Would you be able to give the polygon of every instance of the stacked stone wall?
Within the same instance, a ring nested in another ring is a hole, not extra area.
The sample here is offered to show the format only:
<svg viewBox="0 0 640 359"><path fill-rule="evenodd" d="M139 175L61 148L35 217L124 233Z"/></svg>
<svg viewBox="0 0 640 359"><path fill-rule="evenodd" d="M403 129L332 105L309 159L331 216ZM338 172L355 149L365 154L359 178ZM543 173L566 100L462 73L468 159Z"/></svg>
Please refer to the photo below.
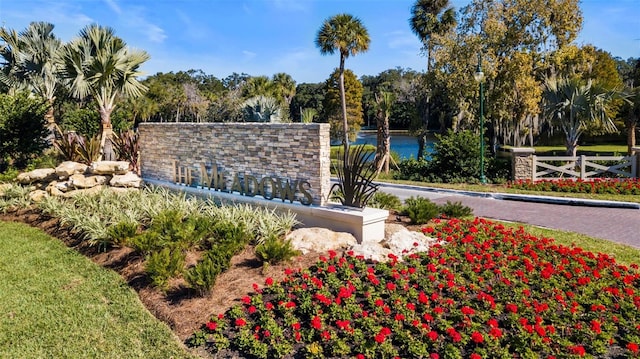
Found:
<svg viewBox="0 0 640 359"><path fill-rule="evenodd" d="M294 181L307 181L310 186L308 192L312 194L313 204L325 205L330 189L330 149L329 124L221 123L144 123L139 126L141 171L142 177L164 181L174 181L176 177L176 164L185 169L190 169L190 182L199 185L203 183L200 173L202 164L210 169L214 167L218 170L243 176L252 176L258 179L268 177Z"/></svg>

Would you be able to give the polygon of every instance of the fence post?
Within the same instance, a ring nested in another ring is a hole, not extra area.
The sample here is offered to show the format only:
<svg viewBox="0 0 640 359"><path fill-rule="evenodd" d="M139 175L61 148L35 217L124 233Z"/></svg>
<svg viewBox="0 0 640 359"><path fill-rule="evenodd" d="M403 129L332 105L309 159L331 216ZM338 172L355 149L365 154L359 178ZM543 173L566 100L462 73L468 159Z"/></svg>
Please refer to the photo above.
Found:
<svg viewBox="0 0 640 359"><path fill-rule="evenodd" d="M510 149L511 154L512 170L512 180L527 180L525 179L535 180L535 172L534 157L535 149L531 148L517 148L515 147Z"/></svg>
<svg viewBox="0 0 640 359"><path fill-rule="evenodd" d="M580 179L583 180L585 179L586 175L586 157L585 155L581 155L579 159L580 163Z"/></svg>
<svg viewBox="0 0 640 359"><path fill-rule="evenodd" d="M635 156L635 164L636 162L635 169L635 173L632 173L632 176L636 178L640 178L640 147L632 147L632 151L631 152L632 156Z"/></svg>

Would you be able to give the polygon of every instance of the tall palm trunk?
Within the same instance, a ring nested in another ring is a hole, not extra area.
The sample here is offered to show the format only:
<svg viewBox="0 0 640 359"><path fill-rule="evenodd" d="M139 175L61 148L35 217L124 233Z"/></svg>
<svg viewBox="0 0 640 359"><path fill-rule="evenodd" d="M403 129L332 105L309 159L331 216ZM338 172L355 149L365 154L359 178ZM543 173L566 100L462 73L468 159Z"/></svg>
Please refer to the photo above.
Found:
<svg viewBox="0 0 640 359"><path fill-rule="evenodd" d="M631 121L627 123L627 139L628 149L628 153L630 156L633 152L632 148L635 147L636 143L636 136L637 122L635 121Z"/></svg>
<svg viewBox="0 0 640 359"><path fill-rule="evenodd" d="M340 58L339 77L339 82L341 101L343 121L343 129L344 135L343 140L343 144L345 152L345 160L347 155L349 147L349 142L348 125L347 114L346 99L344 81L344 70L345 56L341 54Z"/></svg>
<svg viewBox="0 0 640 359"><path fill-rule="evenodd" d="M115 160L115 154L113 150L112 143L113 133L112 124L110 118L113 109L102 107L99 110L101 121L101 131L100 154L98 159L99 161L106 160Z"/></svg>

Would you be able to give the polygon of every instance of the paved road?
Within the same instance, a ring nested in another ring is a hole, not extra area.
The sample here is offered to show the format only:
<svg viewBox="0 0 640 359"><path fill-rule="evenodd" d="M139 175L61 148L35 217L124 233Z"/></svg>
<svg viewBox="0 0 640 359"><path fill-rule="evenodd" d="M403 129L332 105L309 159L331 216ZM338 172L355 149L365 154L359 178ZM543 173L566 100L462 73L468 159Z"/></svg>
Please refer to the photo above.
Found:
<svg viewBox="0 0 640 359"><path fill-rule="evenodd" d="M439 192L405 186L398 186L382 184L380 190L394 194L403 200L411 196L421 196L429 199L438 204L442 204L448 201L461 203L472 208L475 216L525 223L538 226L580 233L640 248L640 210L636 209L581 206L528 202L479 197L446 192Z"/></svg>

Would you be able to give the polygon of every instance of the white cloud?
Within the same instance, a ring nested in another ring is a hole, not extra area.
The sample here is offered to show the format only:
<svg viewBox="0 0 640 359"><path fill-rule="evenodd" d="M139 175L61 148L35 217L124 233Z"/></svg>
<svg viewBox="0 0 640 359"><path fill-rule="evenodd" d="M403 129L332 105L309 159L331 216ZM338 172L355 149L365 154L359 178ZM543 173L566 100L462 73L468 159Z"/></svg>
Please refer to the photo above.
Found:
<svg viewBox="0 0 640 359"><path fill-rule="evenodd" d="M414 49L419 50L420 46L420 43L416 36L411 33L404 31L394 31L387 33L384 35L387 40L387 46L391 49L411 48Z"/></svg>
<svg viewBox="0 0 640 359"><path fill-rule="evenodd" d="M121 8L118 5L115 0L104 0L108 7L112 9L116 14L120 15L122 12Z"/></svg>
<svg viewBox="0 0 640 359"><path fill-rule="evenodd" d="M258 55L255 53L247 50L243 50L242 53L244 56L244 60L247 61L248 61L256 57Z"/></svg>

